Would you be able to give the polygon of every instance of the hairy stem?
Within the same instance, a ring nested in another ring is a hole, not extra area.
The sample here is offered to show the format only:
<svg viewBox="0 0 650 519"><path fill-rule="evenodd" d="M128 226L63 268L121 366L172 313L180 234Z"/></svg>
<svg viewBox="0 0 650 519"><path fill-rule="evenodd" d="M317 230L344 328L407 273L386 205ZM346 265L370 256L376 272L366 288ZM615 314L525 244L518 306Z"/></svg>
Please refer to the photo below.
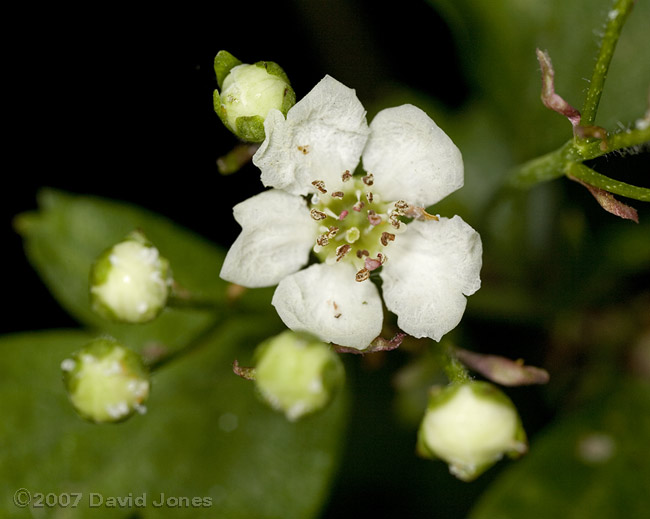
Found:
<svg viewBox="0 0 650 519"><path fill-rule="evenodd" d="M612 8L608 14L608 19L596 62L582 111L581 126L589 126L594 124L598 107L602 93L604 84L614 52L617 43L624 24L634 4L634 0L615 0Z"/></svg>

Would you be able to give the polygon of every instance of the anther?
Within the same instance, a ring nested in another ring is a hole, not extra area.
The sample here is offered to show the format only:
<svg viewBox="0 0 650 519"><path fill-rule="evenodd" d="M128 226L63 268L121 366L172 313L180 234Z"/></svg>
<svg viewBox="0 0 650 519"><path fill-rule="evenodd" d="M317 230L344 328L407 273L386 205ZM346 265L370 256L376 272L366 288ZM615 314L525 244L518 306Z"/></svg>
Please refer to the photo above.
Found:
<svg viewBox="0 0 650 519"><path fill-rule="evenodd" d="M339 246L336 250L336 260L337 262L341 260L351 249L351 245L347 244L346 244Z"/></svg>
<svg viewBox="0 0 650 519"><path fill-rule="evenodd" d="M369 174L363 177L362 178L363 183L368 186L372 186L374 182L374 175L371 173L369 173Z"/></svg>
<svg viewBox="0 0 650 519"><path fill-rule="evenodd" d="M324 247L328 245L329 243L329 239L328 234L323 234L318 236L316 242L319 246Z"/></svg>
<svg viewBox="0 0 650 519"><path fill-rule="evenodd" d="M373 210L369 210L367 215L368 219L371 225L375 226L380 224L382 222L382 218Z"/></svg>
<svg viewBox="0 0 650 519"><path fill-rule="evenodd" d="M372 204L373 202L374 196L372 192L367 192L366 195L366 197L368 201L368 203Z"/></svg>
<svg viewBox="0 0 650 519"><path fill-rule="evenodd" d="M345 194L341 191L337 191L333 193L332 192L331 197L339 199L343 199L344 195Z"/></svg>
<svg viewBox="0 0 650 519"><path fill-rule="evenodd" d="M395 239L395 235L391 233L386 232L382 232L382 234L380 240L383 246L387 246L389 241L394 241Z"/></svg>
<svg viewBox="0 0 650 519"><path fill-rule="evenodd" d="M338 217L339 220L344 220L349 213L347 210L343 210Z"/></svg>
<svg viewBox="0 0 650 519"><path fill-rule="evenodd" d="M401 221L400 221L397 213L393 212L391 212L389 216L389 220L392 226L396 228L397 229L399 229L401 225Z"/></svg>
<svg viewBox="0 0 650 519"><path fill-rule="evenodd" d="M352 175L349 170L346 170L342 175L342 181L345 182L349 181L352 177Z"/></svg>
<svg viewBox="0 0 650 519"><path fill-rule="evenodd" d="M311 218L317 221L324 220L322 219L328 218L326 214L316 209L312 208L310 212L310 214Z"/></svg>
<svg viewBox="0 0 650 519"><path fill-rule="evenodd" d="M328 229L328 238L332 239L331 238L335 237L339 230L339 228L334 226L330 226Z"/></svg>
<svg viewBox="0 0 650 519"><path fill-rule="evenodd" d="M359 249L356 253L357 258L361 259L362 258L365 256L369 256L369 252L367 250L363 249Z"/></svg>
<svg viewBox="0 0 650 519"><path fill-rule="evenodd" d="M353 210L357 212L360 212L363 207L365 206L364 202L360 201L357 201L353 206Z"/></svg>
<svg viewBox="0 0 650 519"><path fill-rule="evenodd" d="M367 271L372 271L380 267L381 267L382 263L379 259L367 258L366 257L364 262L365 266L365 269L369 270Z"/></svg>
<svg viewBox="0 0 650 519"><path fill-rule="evenodd" d="M370 277L370 272L367 268L363 268L357 272L355 278L356 282L361 282L366 280Z"/></svg>
<svg viewBox="0 0 650 519"><path fill-rule="evenodd" d="M305 145L303 146L299 146L297 147L299 151L306 155L307 154L309 153L309 145Z"/></svg>
<svg viewBox="0 0 650 519"><path fill-rule="evenodd" d="M328 192L325 188L325 184L324 181L320 180L313 180L312 184L318 191L324 194Z"/></svg>

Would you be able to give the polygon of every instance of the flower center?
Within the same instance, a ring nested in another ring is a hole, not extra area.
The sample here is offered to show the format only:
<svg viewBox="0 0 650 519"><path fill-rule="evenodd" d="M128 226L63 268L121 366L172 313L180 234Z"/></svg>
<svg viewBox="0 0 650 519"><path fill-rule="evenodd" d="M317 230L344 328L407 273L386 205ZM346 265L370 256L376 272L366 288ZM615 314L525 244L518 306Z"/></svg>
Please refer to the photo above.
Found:
<svg viewBox="0 0 650 519"><path fill-rule="evenodd" d="M352 263L357 269L356 280L360 282L369 278L371 272L384 264L388 260L384 250L406 226L398 217L407 215L408 204L403 201L391 202L384 201L371 190L374 182L372 173L362 177L354 176L347 170L342 176L341 190L329 190L322 180L313 180L312 185L319 191L311 199L309 206L311 217L320 223L319 232L313 249L320 260L330 264L345 261Z"/></svg>

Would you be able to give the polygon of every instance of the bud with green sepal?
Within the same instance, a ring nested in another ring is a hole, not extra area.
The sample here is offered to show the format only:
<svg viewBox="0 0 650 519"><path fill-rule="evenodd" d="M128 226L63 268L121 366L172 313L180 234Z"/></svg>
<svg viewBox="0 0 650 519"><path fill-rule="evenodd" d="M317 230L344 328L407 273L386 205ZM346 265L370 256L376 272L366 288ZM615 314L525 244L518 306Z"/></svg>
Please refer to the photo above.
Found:
<svg viewBox="0 0 650 519"><path fill-rule="evenodd" d="M264 121L269 110L274 109L280 110L285 116L297 99L287 76L281 67L274 62L262 61L252 64L244 64L226 51L220 51L216 56L214 66L221 93L215 89L213 99L215 111L225 126L243 141L259 143L265 139Z"/></svg>
<svg viewBox="0 0 650 519"><path fill-rule="evenodd" d="M103 252L92 266L90 280L91 303L94 310L105 318L121 322L136 323L148 322L157 317L166 305L172 282L171 274L168 261L160 255L157 248L147 240L141 232L135 231L124 240Z"/></svg>
<svg viewBox="0 0 650 519"><path fill-rule="evenodd" d="M83 418L96 423L122 422L136 412L145 413L144 403L149 395L150 385L148 372L139 355L111 338L99 338L92 341L61 363L65 385L71 402L76 410Z"/></svg>
<svg viewBox="0 0 650 519"><path fill-rule="evenodd" d="M472 481L506 454L512 457L516 457L526 452L527 448L526 436L515 406L508 397L494 386L486 382L471 381L460 384L452 384L443 388L435 388L431 394L428 407L419 429L417 447L418 454L424 457L433 459L438 458L448 463L450 472L461 480Z"/></svg>
<svg viewBox="0 0 650 519"><path fill-rule="evenodd" d="M288 330L260 344L255 352L255 368L244 372L236 364L235 372L254 381L262 399L277 411L283 412L289 421L294 421L324 408L329 404L344 382L344 369L340 358L329 346L313 336Z"/></svg>

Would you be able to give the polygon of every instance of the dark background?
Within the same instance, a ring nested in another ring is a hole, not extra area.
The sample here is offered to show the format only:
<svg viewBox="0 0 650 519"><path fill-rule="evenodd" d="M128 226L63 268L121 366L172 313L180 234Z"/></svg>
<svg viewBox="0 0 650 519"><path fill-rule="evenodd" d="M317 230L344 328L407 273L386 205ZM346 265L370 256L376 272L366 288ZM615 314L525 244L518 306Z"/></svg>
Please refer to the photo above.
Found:
<svg viewBox="0 0 650 519"><path fill-rule="evenodd" d="M11 309L0 322L0 333L75 325L55 303L25 259L20 239L11 226L15 214L36 208L36 193L45 186L132 202L162 214L227 248L239 231L230 214L233 205L260 190L259 175L252 166L231 177L220 177L215 160L236 145L236 139L221 125L212 109L212 92L217 86L212 62L216 53L225 48L243 61L276 60L287 72L300 99L327 73L355 89L364 105L381 96L382 86L397 81L437 97L448 105L459 106L469 91L460 74L448 30L436 13L422 0L402 0L399 9L383 9L371 0L312 2L277 0L272 2L222 3L179 2L172 7L94 4L82 8L52 7L15 11L7 18L20 34L7 49L8 82L9 133L3 202L0 206L5 293ZM432 81L426 65L425 50L440 45L449 50L436 56L437 66L447 73L444 81Z"/></svg>

